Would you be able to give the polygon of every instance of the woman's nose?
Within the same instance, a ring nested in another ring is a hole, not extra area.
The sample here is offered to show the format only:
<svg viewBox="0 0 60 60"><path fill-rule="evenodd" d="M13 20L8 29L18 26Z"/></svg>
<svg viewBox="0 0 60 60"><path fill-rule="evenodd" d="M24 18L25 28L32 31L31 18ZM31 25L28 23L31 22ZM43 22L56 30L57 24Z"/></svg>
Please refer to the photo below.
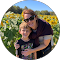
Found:
<svg viewBox="0 0 60 60"><path fill-rule="evenodd" d="M30 23L30 18L29 21Z"/></svg>

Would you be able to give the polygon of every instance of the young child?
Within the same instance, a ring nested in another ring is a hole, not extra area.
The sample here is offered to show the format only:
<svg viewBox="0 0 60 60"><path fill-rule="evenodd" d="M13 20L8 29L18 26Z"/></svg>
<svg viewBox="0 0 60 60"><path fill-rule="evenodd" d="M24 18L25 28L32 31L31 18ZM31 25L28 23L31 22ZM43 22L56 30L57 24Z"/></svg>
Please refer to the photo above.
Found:
<svg viewBox="0 0 60 60"><path fill-rule="evenodd" d="M28 48L33 48L34 46L34 41L36 40L30 39L29 40L29 36L31 32L31 28L28 26L26 22L22 22L19 26L19 32L22 36L23 37L19 40L18 41L17 45L18 43L20 46L16 51L16 57L23 58L21 59L26 59L30 60L37 59L36 52L31 54L27 56L22 55L21 52L22 51L23 51Z"/></svg>

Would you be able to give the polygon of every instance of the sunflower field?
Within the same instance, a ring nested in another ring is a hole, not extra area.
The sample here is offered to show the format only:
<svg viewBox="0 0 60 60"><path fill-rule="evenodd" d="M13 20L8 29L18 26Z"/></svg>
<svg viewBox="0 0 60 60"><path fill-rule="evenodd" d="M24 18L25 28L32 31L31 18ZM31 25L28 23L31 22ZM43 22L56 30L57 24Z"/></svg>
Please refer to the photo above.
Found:
<svg viewBox="0 0 60 60"><path fill-rule="evenodd" d="M0 35L3 43L6 48L14 55L15 55L15 51L14 44L17 40L21 38L21 35L19 33L19 26L23 20L23 14L22 16L23 12L20 14L16 14L10 11L6 13L5 13L1 21L0 28ZM38 15L39 18L44 20L48 22L51 26L53 30L53 35L54 47L57 43L59 38L59 30L60 26L59 28L59 23L58 19L56 15Z"/></svg>

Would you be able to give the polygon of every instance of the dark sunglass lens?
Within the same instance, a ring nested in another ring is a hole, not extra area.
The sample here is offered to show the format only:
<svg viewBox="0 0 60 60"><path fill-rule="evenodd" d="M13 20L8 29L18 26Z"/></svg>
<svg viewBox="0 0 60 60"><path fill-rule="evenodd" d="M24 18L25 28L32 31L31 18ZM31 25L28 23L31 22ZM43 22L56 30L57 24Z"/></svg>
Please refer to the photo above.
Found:
<svg viewBox="0 0 60 60"><path fill-rule="evenodd" d="M25 22L28 22L30 20L28 19L24 19Z"/></svg>
<svg viewBox="0 0 60 60"><path fill-rule="evenodd" d="M25 20L24 20L25 22L27 21Z"/></svg>
<svg viewBox="0 0 60 60"><path fill-rule="evenodd" d="M29 20L30 19L30 20L34 20L34 17L36 16L31 16L31 17L28 19L24 19L25 22L29 22Z"/></svg>
<svg viewBox="0 0 60 60"><path fill-rule="evenodd" d="M30 20L33 20L34 18L34 16L32 16L31 15Z"/></svg>

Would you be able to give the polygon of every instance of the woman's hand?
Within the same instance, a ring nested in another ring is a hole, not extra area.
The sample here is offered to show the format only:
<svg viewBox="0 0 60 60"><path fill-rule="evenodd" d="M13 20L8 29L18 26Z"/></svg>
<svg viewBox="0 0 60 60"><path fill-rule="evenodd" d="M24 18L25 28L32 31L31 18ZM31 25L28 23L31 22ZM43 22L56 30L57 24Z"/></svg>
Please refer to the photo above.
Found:
<svg viewBox="0 0 60 60"><path fill-rule="evenodd" d="M14 45L15 49L17 49L21 46L18 44L17 45L18 40Z"/></svg>
<svg viewBox="0 0 60 60"><path fill-rule="evenodd" d="M32 49L26 49L20 53L23 54L21 55L27 56L31 54L32 53Z"/></svg>

